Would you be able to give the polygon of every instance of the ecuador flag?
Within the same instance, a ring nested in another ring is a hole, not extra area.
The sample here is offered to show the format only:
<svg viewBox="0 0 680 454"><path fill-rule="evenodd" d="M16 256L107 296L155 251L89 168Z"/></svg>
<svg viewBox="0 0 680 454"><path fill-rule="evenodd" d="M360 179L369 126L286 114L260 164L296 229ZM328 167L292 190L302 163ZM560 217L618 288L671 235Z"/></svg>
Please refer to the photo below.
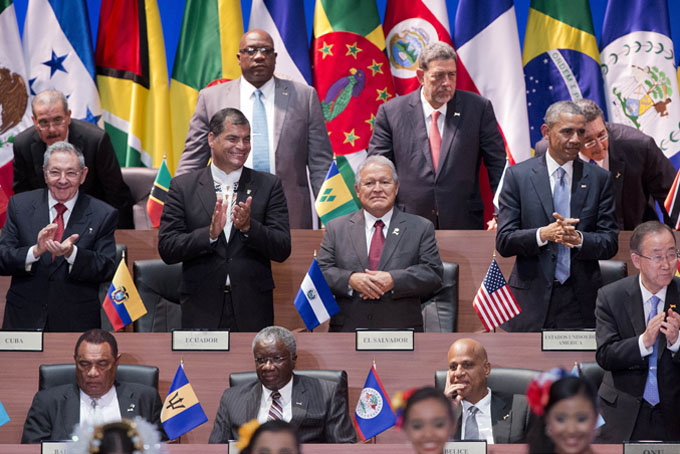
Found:
<svg viewBox="0 0 680 454"><path fill-rule="evenodd" d="M208 421L208 419L196 395L185 374L182 363L180 363L164 403L160 418L165 431L169 438L173 440L188 432L198 426Z"/></svg>
<svg viewBox="0 0 680 454"><path fill-rule="evenodd" d="M147 313L146 309L137 290L124 259L122 258L111 283L105 299L103 303L103 307L113 327L116 331L120 330L141 317Z"/></svg>

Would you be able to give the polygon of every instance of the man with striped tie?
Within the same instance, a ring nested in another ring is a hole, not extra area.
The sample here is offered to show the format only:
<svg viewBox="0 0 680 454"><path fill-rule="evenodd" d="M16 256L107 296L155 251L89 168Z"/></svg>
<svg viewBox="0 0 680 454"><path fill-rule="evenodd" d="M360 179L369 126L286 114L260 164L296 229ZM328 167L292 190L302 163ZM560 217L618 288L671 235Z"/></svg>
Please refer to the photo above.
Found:
<svg viewBox="0 0 680 454"><path fill-rule="evenodd" d="M270 420L284 420L292 424L303 443L352 443L356 441L356 435L349 417L347 400L338 383L294 374L295 363L297 358L295 338L291 332L284 328L272 325L260 331L253 340L253 350L257 379L228 389L223 393L208 443L226 443L237 438L238 427L252 419L257 419L260 424Z"/></svg>

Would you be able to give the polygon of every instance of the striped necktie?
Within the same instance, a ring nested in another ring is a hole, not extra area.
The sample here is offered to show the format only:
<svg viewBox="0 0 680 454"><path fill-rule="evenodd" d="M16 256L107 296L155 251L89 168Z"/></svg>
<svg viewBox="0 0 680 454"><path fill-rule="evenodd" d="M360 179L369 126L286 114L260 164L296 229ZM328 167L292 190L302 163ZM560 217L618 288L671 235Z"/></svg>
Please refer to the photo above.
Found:
<svg viewBox="0 0 680 454"><path fill-rule="evenodd" d="M279 420L283 419L283 410L280 401L281 395L278 391L272 393L271 396L272 402L268 414L267 421L275 420Z"/></svg>

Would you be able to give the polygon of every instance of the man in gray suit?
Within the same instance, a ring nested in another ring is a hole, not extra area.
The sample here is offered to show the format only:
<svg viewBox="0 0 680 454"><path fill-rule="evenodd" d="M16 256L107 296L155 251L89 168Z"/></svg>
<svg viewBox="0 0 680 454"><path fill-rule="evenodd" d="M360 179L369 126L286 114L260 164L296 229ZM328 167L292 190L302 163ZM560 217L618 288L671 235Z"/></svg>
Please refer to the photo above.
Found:
<svg viewBox="0 0 680 454"><path fill-rule="evenodd" d="M453 438L457 440L485 440L489 443L523 443L529 426L530 413L528 409L526 397L522 395L505 393L492 390L487 386L487 379L491 371L491 365L488 360L487 353L482 345L474 339L464 338L453 343L448 352L449 369L446 382L445 395L463 407L461 422Z"/></svg>
<svg viewBox="0 0 680 454"><path fill-rule="evenodd" d="M429 296L441 286L443 269L436 242L433 223L422 217L405 213L394 207L400 184L393 162L382 156L370 156L357 168L355 188L364 209L335 219L328 222L318 258L319 265L340 307L340 312L331 318L329 331L352 331L358 328L413 328L417 331L423 331L423 322L420 303L422 298Z"/></svg>
<svg viewBox="0 0 680 454"><path fill-rule="evenodd" d="M260 331L253 340L253 351L257 376L257 380L227 389L223 394L208 443L226 443L237 438L238 427L252 419L257 419L260 424L270 420L284 420L291 424L303 443L355 443L356 435L349 417L347 400L339 384L330 381L306 377L293 373L297 357L295 339L292 333L283 327L271 326Z"/></svg>
<svg viewBox="0 0 680 454"><path fill-rule="evenodd" d="M158 393L154 388L139 384L114 382L120 357L115 337L107 331L92 329L82 334L76 343L74 357L76 365L75 383L63 385L39 391L35 396L26 418L22 436L22 443L39 443L44 440L69 440L76 424L96 425L141 416L157 426L163 438L167 439L160 422L160 415L162 404Z"/></svg>
<svg viewBox="0 0 680 454"><path fill-rule="evenodd" d="M271 36L262 30L251 30L241 38L237 56L243 76L236 80L206 88L200 91L195 111L191 119L185 145L175 175L175 177L207 165L210 155L207 138L209 130L209 121L215 113L227 106L241 110L246 116L253 128L253 153L246 166L254 169L273 173L281 178L288 207L291 228L312 228L312 212L307 170L314 194L318 193L332 161L333 154L319 100L314 88L303 84L274 77L276 57Z"/></svg>

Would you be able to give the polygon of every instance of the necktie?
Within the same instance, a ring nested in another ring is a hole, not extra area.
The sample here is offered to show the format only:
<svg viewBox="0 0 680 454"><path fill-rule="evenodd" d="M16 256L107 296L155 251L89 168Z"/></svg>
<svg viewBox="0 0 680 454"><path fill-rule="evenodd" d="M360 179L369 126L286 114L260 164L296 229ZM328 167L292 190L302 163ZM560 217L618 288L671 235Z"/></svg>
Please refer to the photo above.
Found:
<svg viewBox="0 0 680 454"><path fill-rule="evenodd" d="M377 220L374 225L375 229L371 240L369 252L369 268L372 270L377 270L385 241L383 234L383 230L384 224L382 220Z"/></svg>
<svg viewBox="0 0 680 454"><path fill-rule="evenodd" d="M590 158L589 163L594 165L596 166L598 165L596 161L592 159L591 160Z"/></svg>
<svg viewBox="0 0 680 454"><path fill-rule="evenodd" d="M262 92L258 89L254 91L255 98L253 102L252 141L253 159L253 169L265 172L270 172L269 159L269 147L267 121L265 110L262 100Z"/></svg>
<svg viewBox="0 0 680 454"><path fill-rule="evenodd" d="M67 209L63 203L58 203L54 205L54 207L57 213L56 217L55 217L54 221L57 225L57 229L54 236L54 241L61 242L64 230L64 224L63 215Z"/></svg>
<svg viewBox="0 0 680 454"><path fill-rule="evenodd" d="M659 344L658 337L654 344L652 353L649 357L649 370L643 394L643 398L650 404L653 406L660 402L657 379L658 342ZM660 299L655 295L650 298L651 305L651 309L647 323L648 324L650 320L658 314L658 303Z"/></svg>
<svg viewBox="0 0 680 454"><path fill-rule="evenodd" d="M431 122L429 130L429 139L432 156L433 163L435 171L438 169L441 145L442 140L440 132L438 126L437 122L440 112L435 110L431 115Z"/></svg>
<svg viewBox="0 0 680 454"><path fill-rule="evenodd" d="M281 420L283 417L283 412L282 407L280 401L281 395L278 391L271 394L272 402L269 411L267 420Z"/></svg>
<svg viewBox="0 0 680 454"><path fill-rule="evenodd" d="M479 434L478 425L476 419L476 415L479 410L476 406L471 406L468 410L468 415L466 419L466 425L465 429L464 440L479 440Z"/></svg>
<svg viewBox="0 0 680 454"><path fill-rule="evenodd" d="M565 218L570 217L569 194L565 176L566 172L562 167L558 167L555 172L557 177L554 187L553 194L554 210ZM555 273L555 277L560 283L564 283L569 278L570 272L570 252L569 248L563 245L558 245L557 262Z"/></svg>
<svg viewBox="0 0 680 454"><path fill-rule="evenodd" d="M100 416L99 407L97 398L91 398L91 422L94 426L95 425L99 424Z"/></svg>

